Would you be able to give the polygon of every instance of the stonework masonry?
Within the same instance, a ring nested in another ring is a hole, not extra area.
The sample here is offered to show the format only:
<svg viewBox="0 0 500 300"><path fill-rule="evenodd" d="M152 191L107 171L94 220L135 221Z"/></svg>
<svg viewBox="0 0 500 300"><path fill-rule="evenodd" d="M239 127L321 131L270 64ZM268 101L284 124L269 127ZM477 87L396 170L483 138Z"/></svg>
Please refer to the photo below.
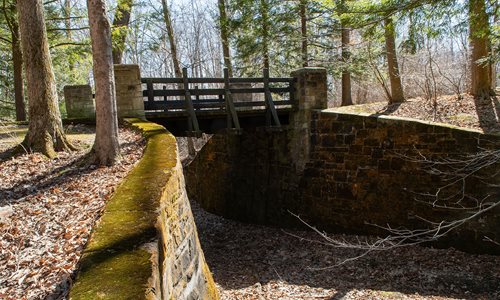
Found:
<svg viewBox="0 0 500 300"><path fill-rule="evenodd" d="M159 125L136 119L128 121L136 128L140 129L147 138L147 145L143 157L136 166L127 176L107 204L103 215L93 231L80 262L80 267L70 293L70 299L163 299L167 300L174 299L213 300L218 299L217 289L203 255L185 187L184 178L177 150L176 138Z"/></svg>
<svg viewBox="0 0 500 300"><path fill-rule="evenodd" d="M394 117L339 113L334 110L316 110L311 113L310 133L307 137L310 146L307 157L298 157L292 149L296 146L295 127L281 132L267 131L264 127L246 131L240 136L219 134L212 137L185 172L188 191L205 209L223 216L243 221L280 226L302 226L289 212L297 214L312 225L324 231L385 236L388 232L373 225L411 228L425 228L429 225L420 218L436 222L455 220L470 216L470 211L451 210L432 206L427 203L429 198L420 198L415 195L435 194L438 189L447 183L441 178L426 171L426 164L413 159L425 157L432 159L463 159L482 150L500 149L500 136L441 125ZM500 208L498 207L461 226L433 244L437 246L451 246L471 252L500 254L500 247L484 239L500 240ZM498 197L482 180L470 178L465 181L465 192L482 200L488 195ZM500 182L500 165L496 163L484 170L485 175L492 182ZM296 168L298 158L304 168Z"/></svg>
<svg viewBox="0 0 500 300"><path fill-rule="evenodd" d="M116 99L118 115L119 118L128 117L135 117L144 118L144 106L140 70L138 65L131 65L122 64L118 65L114 65L114 69L116 90Z"/></svg>
<svg viewBox="0 0 500 300"><path fill-rule="evenodd" d="M66 110L67 114L67 118L74 119L91 119L95 118L95 106L92 93L92 89L90 85L70 85L64 87L64 94Z"/></svg>

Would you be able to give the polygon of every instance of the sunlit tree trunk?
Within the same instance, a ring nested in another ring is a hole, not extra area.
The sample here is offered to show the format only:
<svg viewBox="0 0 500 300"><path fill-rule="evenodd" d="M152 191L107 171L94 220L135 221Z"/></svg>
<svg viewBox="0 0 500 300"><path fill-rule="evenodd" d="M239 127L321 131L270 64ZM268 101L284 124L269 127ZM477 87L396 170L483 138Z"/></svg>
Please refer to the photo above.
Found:
<svg viewBox="0 0 500 300"><path fill-rule="evenodd" d="M117 7L113 22L113 48L112 52L114 64L121 64L122 62L128 30L129 23L133 4L133 0L118 0Z"/></svg>
<svg viewBox="0 0 500 300"><path fill-rule="evenodd" d="M233 77L233 73L231 59L229 44L229 30L227 13L226 8L226 0L218 0L219 16L219 21L220 31L224 61L224 67L228 69L230 77Z"/></svg>
<svg viewBox="0 0 500 300"><path fill-rule="evenodd" d="M489 41L490 31L487 12L486 14L485 0L469 0L469 15L470 37L471 59L471 88L470 93L477 97L487 97L493 93L491 86L491 63L487 60L489 53Z"/></svg>
<svg viewBox="0 0 500 300"><path fill-rule="evenodd" d="M106 14L106 8L104 0L87 0L93 59L93 70L96 88L95 94L96 110L96 136L92 151L95 156L96 162L101 165L110 165L114 164L119 156L118 127L116 101L112 51L111 29Z"/></svg>
<svg viewBox="0 0 500 300"><path fill-rule="evenodd" d="M23 70L22 62L22 54L21 45L18 22L15 17L16 13L15 6L12 6L11 14L13 18L11 20L11 34L13 66L14 84L15 103L16 119L18 121L26 121L26 113L24 99L24 86L22 70Z"/></svg>
<svg viewBox="0 0 500 300"><path fill-rule="evenodd" d="M261 19L262 25L261 23L262 37L262 50L263 62L263 66L265 69L269 69L270 64L269 59L269 5L267 1L268 0L260 0L260 9Z"/></svg>
<svg viewBox="0 0 500 300"><path fill-rule="evenodd" d="M384 29L386 49L386 53L388 65L388 70L391 88L391 97L389 100L390 103L399 103L405 101L398 63L397 59L395 37L395 30L394 25L392 19L389 17L384 20Z"/></svg>
<svg viewBox="0 0 500 300"><path fill-rule="evenodd" d="M21 38L21 43L24 57L29 105L29 128L26 136L22 144L33 151L40 152L50 157L55 157L55 151L69 150L74 148L68 142L64 134L58 103L56 84L54 76L47 38L44 18L43 5L41 0L18 0L17 5Z"/></svg>
<svg viewBox="0 0 500 300"><path fill-rule="evenodd" d="M167 0L162 0L162 5L164 20L167 31L170 47L172 60L174 68L174 72L176 77L182 77L182 71L180 67L179 57L178 56L176 43L175 36L171 19L170 11L169 10Z"/></svg>
<svg viewBox="0 0 500 300"><path fill-rule="evenodd" d="M301 22L301 45L302 63L303 67L307 67L309 65L308 48L308 43L307 22L307 0L300 0L299 5L299 10Z"/></svg>
<svg viewBox="0 0 500 300"><path fill-rule="evenodd" d="M345 22L341 22L341 36L342 58L343 63L342 74L342 93L341 106L353 105L351 87L351 75L348 66L349 61L350 57L349 47L350 41L350 29L346 27Z"/></svg>

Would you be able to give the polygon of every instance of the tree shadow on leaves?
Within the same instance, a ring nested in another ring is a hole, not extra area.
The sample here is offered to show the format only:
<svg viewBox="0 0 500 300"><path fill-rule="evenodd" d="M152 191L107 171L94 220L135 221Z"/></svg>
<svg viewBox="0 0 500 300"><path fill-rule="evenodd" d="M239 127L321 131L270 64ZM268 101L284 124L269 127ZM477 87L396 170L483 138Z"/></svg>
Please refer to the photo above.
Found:
<svg viewBox="0 0 500 300"><path fill-rule="evenodd" d="M481 129L486 133L491 133L500 134L500 102L498 96L492 96L490 97L475 97L474 101Z"/></svg>

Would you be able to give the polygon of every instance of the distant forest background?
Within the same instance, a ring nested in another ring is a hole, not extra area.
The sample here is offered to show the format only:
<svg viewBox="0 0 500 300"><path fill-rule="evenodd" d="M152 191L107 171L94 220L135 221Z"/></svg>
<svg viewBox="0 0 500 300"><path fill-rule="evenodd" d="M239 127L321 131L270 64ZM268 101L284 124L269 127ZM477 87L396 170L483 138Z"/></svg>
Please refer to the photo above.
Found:
<svg viewBox="0 0 500 300"><path fill-rule="evenodd" d="M379 0L375 1L327 0L322 1L296 0L120 0L108 1L110 18L113 25L114 57L115 63L138 64L144 77L178 77L181 68L186 67L192 77L222 77L223 67L228 67L234 77L256 76L262 74L263 68L269 68L272 76L289 76L290 71L306 66L319 66L327 68L329 76L329 105L350 104L346 93L350 91L350 100L355 104L379 101L399 102L398 96L390 88L395 74L401 81L403 99L422 97L429 100L435 99L440 95L459 95L471 90L472 63L488 68L491 91L495 89L498 78L497 72L500 49L499 3L495 0ZM44 5L51 53L61 102L63 86L75 84L92 84L92 64L86 0L45 0ZM16 118L16 103L25 103L22 68L15 0L1 0L0 8L0 120L12 120ZM487 55L471 59L472 52L471 42L475 39L480 42L486 41ZM64 115L64 105L60 106Z"/></svg>

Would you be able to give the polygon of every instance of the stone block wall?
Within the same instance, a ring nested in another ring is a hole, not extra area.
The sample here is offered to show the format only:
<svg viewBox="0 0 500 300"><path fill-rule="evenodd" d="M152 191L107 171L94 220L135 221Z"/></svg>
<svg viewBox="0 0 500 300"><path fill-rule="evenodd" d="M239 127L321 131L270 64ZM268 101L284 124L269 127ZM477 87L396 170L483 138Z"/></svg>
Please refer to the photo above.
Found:
<svg viewBox="0 0 500 300"><path fill-rule="evenodd" d="M107 204L103 215L95 228L85 249L76 278L70 293L70 299L218 299L216 287L203 255L186 191L182 169L178 154L176 139L161 126L137 119L128 121L141 130L147 138L147 145L143 157L136 166L127 176Z"/></svg>
<svg viewBox="0 0 500 300"><path fill-rule="evenodd" d="M144 118L145 114L144 109L144 102L142 92L142 86L139 65L133 65L121 64L119 65L114 65L114 70L116 90L116 99L118 116L119 118L128 117L135 117Z"/></svg>
<svg viewBox="0 0 500 300"><path fill-rule="evenodd" d="M64 92L65 104L67 113L67 117L73 119L85 119L89 118L94 119L95 117L95 106L93 97L92 93L92 89L90 85L70 85L64 87Z"/></svg>
<svg viewBox="0 0 500 300"><path fill-rule="evenodd" d="M428 226L421 218L433 221L454 220L469 216L471 212L439 208L425 203L429 198L416 198L417 193L434 193L446 183L439 177L426 172L423 164L413 161L414 157L461 159L484 149L500 149L500 137L462 129L404 119L339 113L330 110L312 111L309 140L309 156L300 159L304 165L303 169L296 169L293 137L296 129L292 128L281 132L269 132L262 128L254 130L245 130L241 136L217 134L208 142L185 172L189 194L206 209L217 214L243 221L281 226L300 226L300 222L288 212L294 212L321 230L333 232L367 234L385 236L388 232L372 225L414 228L424 228ZM469 222L439 241L436 246L451 246L473 252L500 253L500 246L484 241L485 237L500 241L500 207L493 210ZM470 178L466 183L466 191L481 200L488 194L498 197L483 181ZM490 182L500 182L500 167L498 162L485 170L488 175L496 174L496 178L490 178Z"/></svg>
<svg viewBox="0 0 500 300"><path fill-rule="evenodd" d="M311 139L312 148L310 158L302 177L301 199L308 207L308 216L329 230L384 235L388 233L372 225L414 228L427 228L428 224L420 218L435 222L458 220L470 216L475 210L458 210L443 208L438 206L454 206L461 198L462 181L442 189L453 181L432 173L430 167L450 172L450 168L428 164L423 160L463 160L480 151L500 149L500 136L488 135L474 131L414 120L394 117L339 113L334 110L327 110L314 114ZM485 237L500 240L500 209L498 208L467 223L439 241L438 245L451 245L464 250L500 253L500 247L484 241ZM478 199L485 199L489 195L494 198L500 196L483 181L469 177L464 183L466 193ZM500 182L500 161L476 175L489 177L488 183ZM461 203L466 207L474 207L477 203L466 198ZM441 189L440 200L436 202L434 195ZM443 200L455 193L459 194L448 201ZM496 173L496 178L490 177Z"/></svg>

